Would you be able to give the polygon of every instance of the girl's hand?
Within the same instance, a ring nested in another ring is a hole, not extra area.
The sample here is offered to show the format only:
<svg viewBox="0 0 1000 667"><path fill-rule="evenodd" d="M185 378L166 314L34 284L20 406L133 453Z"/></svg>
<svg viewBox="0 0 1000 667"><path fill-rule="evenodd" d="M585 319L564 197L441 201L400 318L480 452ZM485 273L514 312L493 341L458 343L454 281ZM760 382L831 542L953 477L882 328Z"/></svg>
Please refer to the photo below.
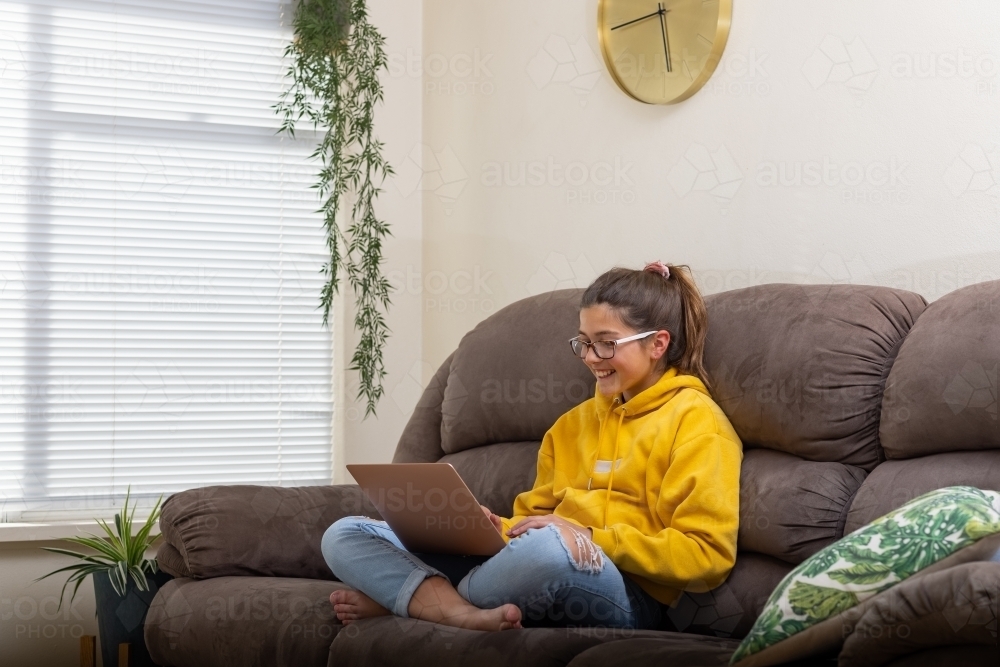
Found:
<svg viewBox="0 0 1000 667"><path fill-rule="evenodd" d="M553 524L571 529L584 535L592 540L592 532L590 528L585 528L554 515L550 514L548 515L533 516L524 519L510 529L507 534L512 538L524 533L531 528L541 528L549 524Z"/></svg>
<svg viewBox="0 0 1000 667"><path fill-rule="evenodd" d="M489 518L491 522L498 532L502 532L502 524L501 520L499 516L493 513L486 507L481 505L481 508L483 511Z"/></svg>

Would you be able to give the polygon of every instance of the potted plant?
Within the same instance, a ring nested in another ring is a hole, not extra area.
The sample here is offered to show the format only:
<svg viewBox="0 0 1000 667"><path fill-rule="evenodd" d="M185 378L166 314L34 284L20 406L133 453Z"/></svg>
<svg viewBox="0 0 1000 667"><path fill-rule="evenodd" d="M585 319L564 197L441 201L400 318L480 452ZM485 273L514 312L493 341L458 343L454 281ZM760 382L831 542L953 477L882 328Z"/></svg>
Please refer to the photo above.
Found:
<svg viewBox="0 0 1000 667"><path fill-rule="evenodd" d="M105 534L66 538L65 540L93 551L88 553L53 547L41 547L46 551L74 558L77 562L49 573L36 581L64 572L71 573L62 589L59 602L60 609L67 586L74 582L70 605L87 576L93 574L102 657L104 666L118 665L118 646L123 643L130 644L129 654L131 667L154 667L143 640L143 626L149 606L159 587L171 579L170 575L159 571L155 559L146 558L145 554L157 537L150 534L159 517L162 495L156 502L151 513L137 532L133 532L135 506L130 507L130 488L121 511L114 516L114 530L102 518L96 521Z"/></svg>

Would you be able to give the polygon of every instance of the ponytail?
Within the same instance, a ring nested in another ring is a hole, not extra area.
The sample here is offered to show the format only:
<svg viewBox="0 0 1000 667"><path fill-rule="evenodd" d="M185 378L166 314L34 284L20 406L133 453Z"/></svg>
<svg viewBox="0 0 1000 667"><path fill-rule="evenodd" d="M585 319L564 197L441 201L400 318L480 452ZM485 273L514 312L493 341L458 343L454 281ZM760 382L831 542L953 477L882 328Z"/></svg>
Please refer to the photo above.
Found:
<svg viewBox="0 0 1000 667"><path fill-rule="evenodd" d="M703 362L708 326L707 308L687 265L666 265L655 262L648 265L644 271L615 267L598 277L585 291L581 300L581 309L603 303L615 310L625 325L637 331L666 330L672 335L666 354L660 360L662 371L674 366L681 373L698 377L711 392L711 386Z"/></svg>

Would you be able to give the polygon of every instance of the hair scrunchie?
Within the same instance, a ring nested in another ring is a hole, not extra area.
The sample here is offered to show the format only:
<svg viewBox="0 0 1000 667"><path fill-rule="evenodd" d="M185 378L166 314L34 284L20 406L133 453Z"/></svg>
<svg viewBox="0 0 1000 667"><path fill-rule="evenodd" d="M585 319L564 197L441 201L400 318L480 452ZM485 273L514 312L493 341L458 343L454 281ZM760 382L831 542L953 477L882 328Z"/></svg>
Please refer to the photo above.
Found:
<svg viewBox="0 0 1000 667"><path fill-rule="evenodd" d="M670 275L669 267L657 260L649 263L644 267L643 271L650 271L662 275L665 279L669 279Z"/></svg>

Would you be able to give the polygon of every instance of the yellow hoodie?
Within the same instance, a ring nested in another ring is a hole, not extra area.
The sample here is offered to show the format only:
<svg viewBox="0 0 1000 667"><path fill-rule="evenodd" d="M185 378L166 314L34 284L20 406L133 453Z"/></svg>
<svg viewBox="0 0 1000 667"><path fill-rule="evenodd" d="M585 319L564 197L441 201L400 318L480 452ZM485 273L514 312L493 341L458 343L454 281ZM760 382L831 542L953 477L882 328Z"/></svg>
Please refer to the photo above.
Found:
<svg viewBox="0 0 1000 667"><path fill-rule="evenodd" d="M703 592L723 583L735 563L739 512L739 479L743 446L732 426L698 377L680 374L672 367L653 385L622 404L620 395L608 398L599 393L561 416L544 436L538 455L536 480L532 489L515 497L513 518L502 518L504 540L510 542L505 532L528 516L552 514L593 530L593 540L616 566L660 602L671 605L683 591Z"/></svg>

